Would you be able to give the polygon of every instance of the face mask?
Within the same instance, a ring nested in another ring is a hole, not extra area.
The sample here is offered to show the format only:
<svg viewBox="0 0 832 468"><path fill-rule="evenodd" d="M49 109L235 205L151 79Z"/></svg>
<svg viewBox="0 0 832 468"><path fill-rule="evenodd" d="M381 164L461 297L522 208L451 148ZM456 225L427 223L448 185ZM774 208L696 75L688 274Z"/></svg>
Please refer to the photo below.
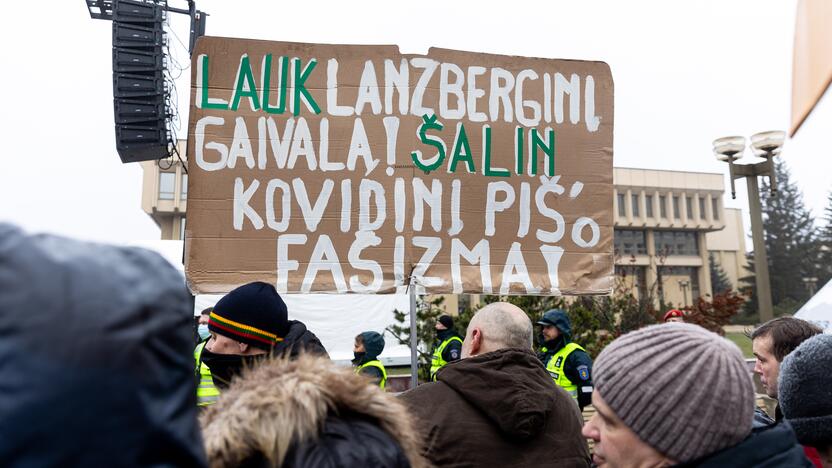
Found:
<svg viewBox="0 0 832 468"><path fill-rule="evenodd" d="M202 362L208 366L211 372L214 382L216 386L223 389L228 387L234 377L238 375L245 369L252 367L267 354L253 355L244 356L240 355L219 354L211 352L206 348L202 350L201 358Z"/></svg>
<svg viewBox="0 0 832 468"><path fill-rule="evenodd" d="M209 338L210 336L210 332L207 324L201 324L199 325L198 326L197 331L201 340L204 340Z"/></svg>
<svg viewBox="0 0 832 468"><path fill-rule="evenodd" d="M355 363L359 363L364 357L366 354L366 352L354 352L354 358L353 362Z"/></svg>

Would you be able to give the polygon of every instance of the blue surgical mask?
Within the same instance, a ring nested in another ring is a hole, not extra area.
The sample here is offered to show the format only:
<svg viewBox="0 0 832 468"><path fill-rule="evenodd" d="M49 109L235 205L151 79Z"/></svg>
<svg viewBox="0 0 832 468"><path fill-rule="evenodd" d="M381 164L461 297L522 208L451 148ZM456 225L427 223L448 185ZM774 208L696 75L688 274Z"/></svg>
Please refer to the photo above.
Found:
<svg viewBox="0 0 832 468"><path fill-rule="evenodd" d="M207 324L200 324L197 329L197 331L199 335L201 340L204 340L209 338L210 336L210 332Z"/></svg>

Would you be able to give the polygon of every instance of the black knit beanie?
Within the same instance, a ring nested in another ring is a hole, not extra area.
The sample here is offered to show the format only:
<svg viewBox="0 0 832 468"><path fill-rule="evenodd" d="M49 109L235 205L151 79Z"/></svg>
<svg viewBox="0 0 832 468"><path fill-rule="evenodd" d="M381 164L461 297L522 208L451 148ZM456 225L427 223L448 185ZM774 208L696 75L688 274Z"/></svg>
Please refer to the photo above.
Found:
<svg viewBox="0 0 832 468"><path fill-rule="evenodd" d="M438 322L445 326L449 330L453 329L454 323L453 318L449 315L441 315L438 320Z"/></svg>
<svg viewBox="0 0 832 468"><path fill-rule="evenodd" d="M832 367L832 335L820 334L807 339L792 352L784 358L780 369L778 387L778 403L785 418L792 426L801 444L815 447L832 445L832 376L829 371Z"/></svg>
<svg viewBox="0 0 832 468"><path fill-rule="evenodd" d="M273 286L262 282L254 282L236 288L223 297L215 306L209 317L208 327L210 331L249 345L268 350L281 341L288 331L288 318L286 305Z"/></svg>

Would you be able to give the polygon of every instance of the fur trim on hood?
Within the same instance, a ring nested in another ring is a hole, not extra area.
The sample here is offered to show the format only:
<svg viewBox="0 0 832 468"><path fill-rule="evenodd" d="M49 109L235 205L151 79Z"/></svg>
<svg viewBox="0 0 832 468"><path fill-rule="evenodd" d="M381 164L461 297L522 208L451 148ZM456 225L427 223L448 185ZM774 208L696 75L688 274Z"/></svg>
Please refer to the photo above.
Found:
<svg viewBox="0 0 832 468"><path fill-rule="evenodd" d="M200 418L210 467L235 467L259 452L273 467L282 465L290 449L298 444L317 441L329 414L342 415L357 414L374 422L395 440L414 468L427 467L426 463L419 453L419 442L408 412L395 397L368 383L366 378L355 374L351 368L337 367L327 359L310 355L303 355L294 360L276 359L266 362L247 372L222 394L218 402L207 409Z"/></svg>

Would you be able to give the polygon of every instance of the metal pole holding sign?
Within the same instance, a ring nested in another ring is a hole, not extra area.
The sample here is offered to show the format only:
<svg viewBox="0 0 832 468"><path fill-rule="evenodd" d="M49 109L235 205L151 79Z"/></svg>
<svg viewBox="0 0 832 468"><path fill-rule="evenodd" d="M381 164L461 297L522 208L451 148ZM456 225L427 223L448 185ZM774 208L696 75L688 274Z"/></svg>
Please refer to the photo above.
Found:
<svg viewBox="0 0 832 468"><path fill-rule="evenodd" d="M418 367L417 348L418 344L417 327L417 308L415 288L412 282L409 288L410 298L410 337L411 359L411 389L417 388L418 383Z"/></svg>

